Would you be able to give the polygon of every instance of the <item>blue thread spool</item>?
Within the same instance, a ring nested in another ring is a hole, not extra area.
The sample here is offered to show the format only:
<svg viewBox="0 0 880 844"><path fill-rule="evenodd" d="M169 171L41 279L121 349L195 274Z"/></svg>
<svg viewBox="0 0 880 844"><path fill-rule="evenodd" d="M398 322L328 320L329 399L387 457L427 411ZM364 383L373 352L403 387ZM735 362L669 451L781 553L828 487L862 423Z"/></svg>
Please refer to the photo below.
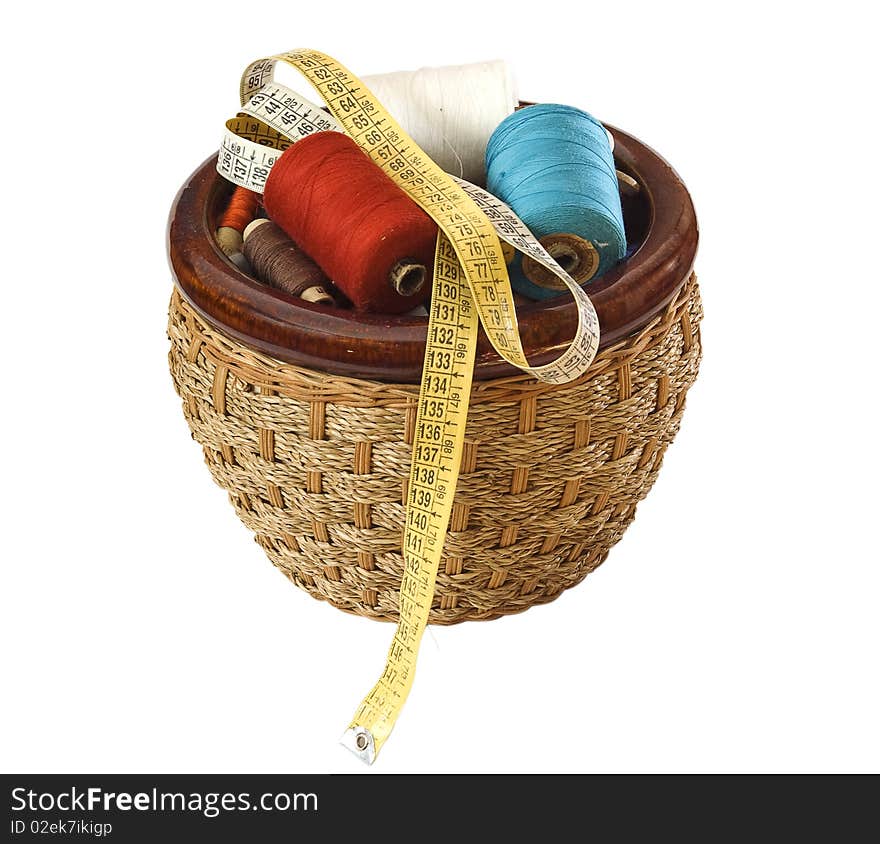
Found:
<svg viewBox="0 0 880 844"><path fill-rule="evenodd" d="M607 134L602 124L585 112L566 105L542 104L523 108L506 118L489 138L486 156L488 189L510 206L557 261L580 284L599 276L625 256L626 241L615 166ZM534 299L552 298L565 289L557 277L531 259L517 256L511 266L511 282L516 290Z"/></svg>

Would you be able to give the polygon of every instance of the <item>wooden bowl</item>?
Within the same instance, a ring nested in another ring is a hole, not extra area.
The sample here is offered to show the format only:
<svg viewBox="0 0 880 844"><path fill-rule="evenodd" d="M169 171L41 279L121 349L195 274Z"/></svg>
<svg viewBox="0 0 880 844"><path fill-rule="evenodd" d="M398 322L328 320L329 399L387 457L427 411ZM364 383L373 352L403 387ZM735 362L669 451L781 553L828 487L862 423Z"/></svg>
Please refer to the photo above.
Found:
<svg viewBox="0 0 880 844"><path fill-rule="evenodd" d="M419 383L427 331L427 317L373 315L306 302L258 282L238 270L219 249L213 237L217 220L233 187L214 171L216 157L212 156L194 172L179 192L171 209L167 236L170 261L177 284L186 300L210 323L245 344L284 361L321 371L398 383ZM672 300L692 271L699 233L690 195L673 168L654 151L626 133L609 126L614 136L616 167L636 180L640 190L623 190L622 199L628 246L628 258L586 288L599 316L602 349L642 328ZM520 306L517 311L523 347L532 365L544 363L556 357L574 335L578 315L572 298L564 293L555 298ZM480 330L474 379L486 380L518 374L518 370L501 360Z"/></svg>

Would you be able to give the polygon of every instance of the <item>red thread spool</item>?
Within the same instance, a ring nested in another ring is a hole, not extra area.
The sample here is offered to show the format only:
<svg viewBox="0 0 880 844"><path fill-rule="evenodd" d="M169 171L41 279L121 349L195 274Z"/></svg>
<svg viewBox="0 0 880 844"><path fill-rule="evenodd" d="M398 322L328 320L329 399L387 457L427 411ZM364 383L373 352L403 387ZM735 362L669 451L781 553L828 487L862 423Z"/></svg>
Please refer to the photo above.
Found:
<svg viewBox="0 0 880 844"><path fill-rule="evenodd" d="M426 300L429 292L438 226L347 135L327 131L308 136L289 147L276 162L266 182L263 201L267 214L314 260L358 309L389 314L407 312Z"/></svg>

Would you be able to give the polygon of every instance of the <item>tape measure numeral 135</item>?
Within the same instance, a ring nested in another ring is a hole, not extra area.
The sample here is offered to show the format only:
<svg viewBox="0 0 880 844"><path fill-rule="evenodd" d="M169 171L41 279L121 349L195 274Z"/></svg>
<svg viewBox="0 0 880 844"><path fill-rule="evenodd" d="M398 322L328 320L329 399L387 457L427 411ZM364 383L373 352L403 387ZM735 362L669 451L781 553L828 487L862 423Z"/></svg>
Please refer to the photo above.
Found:
<svg viewBox="0 0 880 844"><path fill-rule="evenodd" d="M286 146L315 131L343 131L352 137L382 170L436 221L439 226L424 364L417 409L403 539L404 568L399 597L399 620L382 675L357 710L341 741L367 763L372 763L390 733L412 686L419 644L427 623L457 482L467 418L479 323L483 327L493 347L505 360L539 380L560 385L583 375L597 352L599 332L595 310L581 287L559 266L509 208L488 192L444 172L420 149L358 79L334 59L314 50L301 49L252 62L242 75L240 114L227 122L217 163L219 173L234 182L261 193L270 169ZM499 237L555 273L576 300L579 321L574 339L553 363L530 368L520 341L513 298ZM281 60L300 71L325 100L330 113L273 80L274 67Z"/></svg>

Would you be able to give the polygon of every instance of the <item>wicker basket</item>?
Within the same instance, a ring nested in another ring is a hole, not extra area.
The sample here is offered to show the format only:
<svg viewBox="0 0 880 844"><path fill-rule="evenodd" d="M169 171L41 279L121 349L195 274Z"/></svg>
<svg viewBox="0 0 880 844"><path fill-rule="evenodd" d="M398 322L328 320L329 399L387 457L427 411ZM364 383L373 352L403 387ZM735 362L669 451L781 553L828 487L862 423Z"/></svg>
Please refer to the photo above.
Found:
<svg viewBox="0 0 880 844"><path fill-rule="evenodd" d="M692 277L671 307L638 335L602 352L584 378L559 388L522 377L477 383L472 394L462 469L430 619L433 624L493 618L551 600L599 566L633 518L637 504L652 487L666 448L678 430L687 391L698 373L700 305L696 281ZM175 291L170 310L171 370L190 426L216 482L228 490L236 511L271 559L297 585L340 608L376 618L396 619L403 566L402 531L417 388L321 374L264 356L209 327Z"/></svg>
<svg viewBox="0 0 880 844"><path fill-rule="evenodd" d="M521 374L493 377L492 361L484 358L473 386L461 472L430 618L432 624L494 618L552 600L599 565L633 519L637 505L653 485L665 451L679 429L687 392L697 375L700 358L700 298L691 266L697 238L694 220L692 242L656 232L658 243L645 236L640 259L606 282L594 298L604 331L621 310L605 303L602 292L624 287L638 263L660 267L667 287L652 315L641 301L642 325L603 348L585 376L563 387L539 383ZM418 385L327 372L343 365L302 366L265 352L280 345L276 335L246 334L236 320L242 311L250 319L263 305L244 305L229 291L217 299L227 311L210 310L200 298L210 261L224 274L216 284L245 283L212 245L210 206L218 185L194 198L198 213L185 208L188 186L178 198L170 232L172 263L186 298L176 288L170 306L170 368L188 423L216 482L227 489L236 511L275 565L300 587L342 609L372 618L396 620L402 568L402 530ZM205 258L181 264L197 228ZM663 211L655 191L646 229L655 229ZM274 291L266 308L301 307ZM635 141L619 134L616 154L624 154ZM629 171L651 186L635 157ZM535 319L547 312L560 322L551 302ZM209 168L202 180L215 181Z"/></svg>

